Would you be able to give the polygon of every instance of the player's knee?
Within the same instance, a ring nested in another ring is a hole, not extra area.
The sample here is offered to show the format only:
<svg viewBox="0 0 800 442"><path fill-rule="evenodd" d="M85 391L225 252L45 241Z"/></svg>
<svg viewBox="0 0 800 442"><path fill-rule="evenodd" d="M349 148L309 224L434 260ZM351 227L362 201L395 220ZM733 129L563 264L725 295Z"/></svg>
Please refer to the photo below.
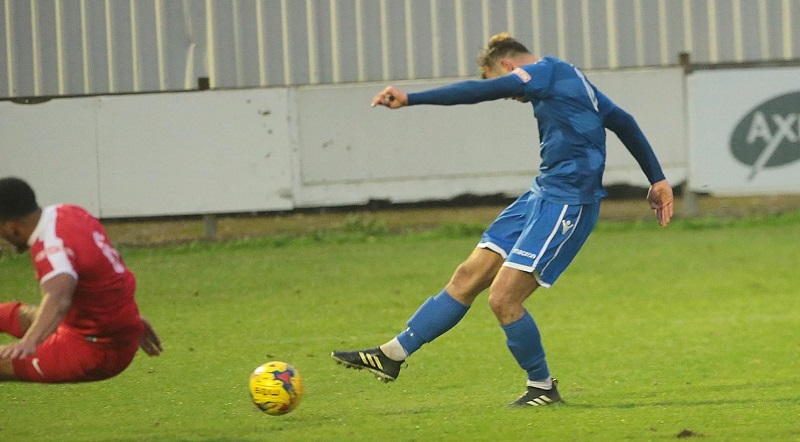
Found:
<svg viewBox="0 0 800 442"><path fill-rule="evenodd" d="M457 267L450 282L451 290L460 294L474 297L487 288L491 282L493 275L488 275L487 270L482 268L469 260L461 264Z"/></svg>
<svg viewBox="0 0 800 442"><path fill-rule="evenodd" d="M495 280L491 285L488 300L489 306L492 311L501 324L507 324L519 318L520 315L523 310L522 303L525 297L519 295L518 291L512 286L512 282L500 278Z"/></svg>
<svg viewBox="0 0 800 442"><path fill-rule="evenodd" d="M511 306L510 298L506 294L497 284L491 286L488 301L490 308L497 318L505 317Z"/></svg>
<svg viewBox="0 0 800 442"><path fill-rule="evenodd" d="M474 276L467 263L465 262L458 265L450 281L452 285L461 290L462 290L471 284L471 280Z"/></svg>
<svg viewBox="0 0 800 442"><path fill-rule="evenodd" d="M38 310L38 305L24 304L18 310L20 328L23 333L27 331L34 319Z"/></svg>

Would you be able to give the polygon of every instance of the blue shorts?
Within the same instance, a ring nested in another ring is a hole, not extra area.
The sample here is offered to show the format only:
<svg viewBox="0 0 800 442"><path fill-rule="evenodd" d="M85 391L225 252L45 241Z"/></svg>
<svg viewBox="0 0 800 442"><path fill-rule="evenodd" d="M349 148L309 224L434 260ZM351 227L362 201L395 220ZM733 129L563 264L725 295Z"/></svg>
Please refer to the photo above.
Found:
<svg viewBox="0 0 800 442"><path fill-rule="evenodd" d="M600 202L582 205L565 205L548 202L529 191L521 196L504 210L484 233L478 247L489 249L501 255L505 260L503 265L533 274L541 286L550 287L573 260L595 226L599 214Z"/></svg>

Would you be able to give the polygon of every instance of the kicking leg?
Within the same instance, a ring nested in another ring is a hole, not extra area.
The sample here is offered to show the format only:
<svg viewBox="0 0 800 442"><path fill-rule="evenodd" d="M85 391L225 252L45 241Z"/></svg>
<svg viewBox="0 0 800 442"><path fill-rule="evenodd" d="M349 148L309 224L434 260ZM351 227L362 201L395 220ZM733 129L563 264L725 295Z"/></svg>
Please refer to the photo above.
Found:
<svg viewBox="0 0 800 442"><path fill-rule="evenodd" d="M457 268L445 289L437 295L426 300L408 321L408 328L380 347L359 351L334 351L331 356L338 362L355 369L366 368L385 382L395 380L399 373L401 363L424 344L430 342L448 331L462 319L477 296L488 287L502 264L503 258L493 251L482 248L476 248L467 259Z"/></svg>
<svg viewBox="0 0 800 442"><path fill-rule="evenodd" d="M476 248L464 262L457 267L451 279L445 289L451 296L462 304L468 306L472 304L478 295L490 286L503 262L503 258L498 254L486 248Z"/></svg>
<svg viewBox="0 0 800 442"><path fill-rule="evenodd" d="M498 254L487 249L476 248L466 260L458 266L446 288L436 296L425 301L407 323L408 328L402 332L394 339L381 346L381 350L391 358L401 361L416 351L424 344L430 342L448 331L458 323L464 316L476 297L490 285L503 261Z"/></svg>

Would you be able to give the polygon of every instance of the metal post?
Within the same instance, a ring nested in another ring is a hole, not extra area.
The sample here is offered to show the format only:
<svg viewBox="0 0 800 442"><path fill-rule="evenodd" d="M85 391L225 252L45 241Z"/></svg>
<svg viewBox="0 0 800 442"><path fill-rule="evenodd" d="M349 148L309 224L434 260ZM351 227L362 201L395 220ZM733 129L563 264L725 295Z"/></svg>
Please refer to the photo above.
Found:
<svg viewBox="0 0 800 442"><path fill-rule="evenodd" d="M700 213L697 194L691 190L690 181L692 169L691 158L690 133L688 100L689 102L687 80L692 71L691 59L689 52L681 52L679 55L679 60L684 73L682 83L684 106L684 110L685 144L687 156L687 177L684 184L683 195L683 214L687 217L698 217Z"/></svg>
<svg viewBox="0 0 800 442"><path fill-rule="evenodd" d="M216 215L212 214L207 214L203 216L203 220L205 233L205 239L211 241L215 241L218 239L217 232L217 219Z"/></svg>

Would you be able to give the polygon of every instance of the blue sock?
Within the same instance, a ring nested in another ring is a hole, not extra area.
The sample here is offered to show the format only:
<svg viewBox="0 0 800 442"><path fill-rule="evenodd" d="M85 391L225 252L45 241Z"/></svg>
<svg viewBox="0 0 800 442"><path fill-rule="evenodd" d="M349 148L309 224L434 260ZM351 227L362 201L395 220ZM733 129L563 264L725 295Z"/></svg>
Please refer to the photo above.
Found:
<svg viewBox="0 0 800 442"><path fill-rule="evenodd" d="M526 371L528 375L528 379L532 381L537 381L548 378L550 375L545 358L545 352L543 348L539 331L531 315L526 310L523 317L516 321L510 324L502 326L507 338L507 344L512 354L515 358L522 369Z"/></svg>
<svg viewBox="0 0 800 442"><path fill-rule="evenodd" d="M455 300L445 289L440 294L425 301L407 322L408 328L396 337L408 355L418 350L422 345L431 341L445 333L459 322L470 308Z"/></svg>

